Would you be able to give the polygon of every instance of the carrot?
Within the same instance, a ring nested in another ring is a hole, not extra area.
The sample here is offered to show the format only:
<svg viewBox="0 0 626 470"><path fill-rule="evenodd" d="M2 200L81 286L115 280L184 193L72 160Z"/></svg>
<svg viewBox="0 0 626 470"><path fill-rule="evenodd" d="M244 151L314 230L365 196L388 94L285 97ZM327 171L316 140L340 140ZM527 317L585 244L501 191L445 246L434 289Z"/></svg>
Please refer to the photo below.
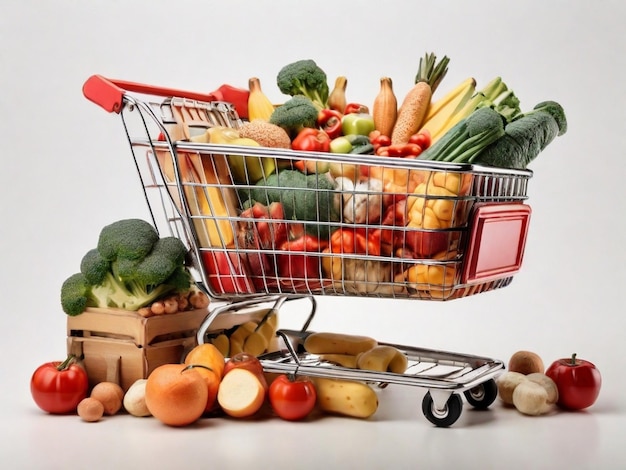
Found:
<svg viewBox="0 0 626 470"><path fill-rule="evenodd" d="M391 136L392 144L403 144L407 143L411 135L415 134L419 129L426 115L433 94L439 84L447 72L447 65L449 60L445 55L437 65L436 62L436 56L432 53L426 55L421 59L415 81L415 85L409 91L405 97L399 109L396 121Z"/></svg>

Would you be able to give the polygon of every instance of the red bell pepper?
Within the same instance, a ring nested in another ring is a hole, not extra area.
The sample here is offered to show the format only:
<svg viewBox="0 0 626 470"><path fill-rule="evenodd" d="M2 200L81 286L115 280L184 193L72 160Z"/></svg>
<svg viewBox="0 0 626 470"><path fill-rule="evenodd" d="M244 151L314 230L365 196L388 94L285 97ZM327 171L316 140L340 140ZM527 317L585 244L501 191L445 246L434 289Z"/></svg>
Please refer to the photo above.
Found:
<svg viewBox="0 0 626 470"><path fill-rule="evenodd" d="M364 227L354 228L343 227L338 229L333 232L330 238L330 251L333 253L358 254L362 254L374 256L380 256L382 251L380 236L378 232Z"/></svg>
<svg viewBox="0 0 626 470"><path fill-rule="evenodd" d="M331 140L328 134L323 130L312 128L303 128L294 139L291 144L292 149L298 151L305 151L328 152L330 148L330 142Z"/></svg>
<svg viewBox="0 0 626 470"><path fill-rule="evenodd" d="M317 125L324 131L325 131L331 140L342 135L342 124L341 120L343 116L341 112L331 109L325 108L319 111L317 122Z"/></svg>
<svg viewBox="0 0 626 470"><path fill-rule="evenodd" d="M369 114L369 110L368 106L358 103L348 103L345 108L344 110L344 114L360 113Z"/></svg>
<svg viewBox="0 0 626 470"><path fill-rule="evenodd" d="M242 253L242 257L249 267L250 278L257 289L261 291L266 290L269 285L274 285L276 281L276 268L273 257L268 250L276 249L288 237L288 230L282 203L274 202L267 206L256 201L252 206L244 210L241 214L241 219L238 223L237 238L237 246Z"/></svg>
<svg viewBox="0 0 626 470"><path fill-rule="evenodd" d="M407 258L415 258L430 257L447 249L449 245L449 239L450 233L443 231L431 231L408 226L410 221L407 212L407 199L400 199L388 207L381 219L381 226L390 228L379 228L374 231L380 238L382 246L391 245L393 250L396 251L399 256Z"/></svg>
<svg viewBox="0 0 626 470"><path fill-rule="evenodd" d="M307 291L318 289L321 285L321 278L320 259L319 255L327 245L325 242L310 234L303 234L297 238L285 240L280 246L281 251L276 255L277 265L277 271L282 285L297 292L303 288Z"/></svg>

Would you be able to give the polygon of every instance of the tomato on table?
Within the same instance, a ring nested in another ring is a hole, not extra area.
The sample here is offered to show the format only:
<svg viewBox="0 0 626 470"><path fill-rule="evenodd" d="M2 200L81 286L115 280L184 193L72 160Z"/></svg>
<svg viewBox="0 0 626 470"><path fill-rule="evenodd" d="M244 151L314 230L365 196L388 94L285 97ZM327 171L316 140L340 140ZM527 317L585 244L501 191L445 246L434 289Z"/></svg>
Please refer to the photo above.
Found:
<svg viewBox="0 0 626 470"><path fill-rule="evenodd" d="M269 398L271 406L274 411L280 418L291 421L302 420L308 416L315 406L317 397L316 389L312 381L309 378L284 374L277 377L271 384L269 390Z"/></svg>
<svg viewBox="0 0 626 470"><path fill-rule="evenodd" d="M35 402L42 410L52 414L63 414L75 412L79 402L87 396L89 386L87 372L77 363L75 355L69 355L65 361L48 362L38 367L32 375L30 387L32 396Z"/></svg>

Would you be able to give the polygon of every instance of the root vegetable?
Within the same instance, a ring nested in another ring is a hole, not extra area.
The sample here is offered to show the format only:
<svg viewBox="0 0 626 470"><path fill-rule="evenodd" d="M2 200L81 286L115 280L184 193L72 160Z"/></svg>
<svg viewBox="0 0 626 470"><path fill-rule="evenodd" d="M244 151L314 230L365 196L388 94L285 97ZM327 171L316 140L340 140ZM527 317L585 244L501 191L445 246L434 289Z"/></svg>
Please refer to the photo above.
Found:
<svg viewBox="0 0 626 470"><path fill-rule="evenodd" d="M545 388L548 394L548 404L552 405L553 404L557 403L559 397L558 390L556 383L548 376L542 373L533 373L526 376L525 375L526 379L539 384Z"/></svg>
<svg viewBox="0 0 626 470"><path fill-rule="evenodd" d="M103 405L105 415L114 415L121 409L124 396L124 392L120 385L113 382L101 382L96 384L92 390L90 397L100 401Z"/></svg>
<svg viewBox="0 0 626 470"><path fill-rule="evenodd" d="M534 416L542 415L548 412L552 406L549 402L549 395L547 390L540 384L527 379L518 384L513 391L513 403L516 409L523 414Z"/></svg>
<svg viewBox="0 0 626 470"><path fill-rule="evenodd" d="M357 355L362 352L368 351L377 345L377 341L375 339L365 336L328 332L317 332L309 334L304 342L304 348L309 352L313 354L340 354Z"/></svg>
<svg viewBox="0 0 626 470"><path fill-rule="evenodd" d="M316 388L317 394L317 406L324 412L363 419L368 418L374 414L378 407L378 397L375 391L365 383L351 380L342 380L322 378L312 378Z"/></svg>
<svg viewBox="0 0 626 470"><path fill-rule="evenodd" d="M103 417L104 413L104 407L102 403L98 400L94 398L88 397L81 400L78 405L77 410L78 415L83 421L90 422L97 422Z"/></svg>
<svg viewBox="0 0 626 470"><path fill-rule="evenodd" d="M189 302L194 309L200 309L207 308L209 304L209 298L203 291L195 290L190 294L188 298Z"/></svg>
<svg viewBox="0 0 626 470"><path fill-rule="evenodd" d="M145 391L147 379L139 379L132 384L124 395L123 402L124 409L133 416L140 417L152 416L145 402Z"/></svg>
<svg viewBox="0 0 626 470"><path fill-rule="evenodd" d="M545 369L544 364L540 356L533 352L524 350L520 350L513 354L509 361L508 370L512 372L517 372L526 375L533 373L544 373Z"/></svg>
<svg viewBox="0 0 626 470"><path fill-rule="evenodd" d="M498 388L498 394L502 402L508 405L513 405L513 393L516 387L521 383L526 380L526 375L516 372L512 372L508 371L498 377L496 381Z"/></svg>

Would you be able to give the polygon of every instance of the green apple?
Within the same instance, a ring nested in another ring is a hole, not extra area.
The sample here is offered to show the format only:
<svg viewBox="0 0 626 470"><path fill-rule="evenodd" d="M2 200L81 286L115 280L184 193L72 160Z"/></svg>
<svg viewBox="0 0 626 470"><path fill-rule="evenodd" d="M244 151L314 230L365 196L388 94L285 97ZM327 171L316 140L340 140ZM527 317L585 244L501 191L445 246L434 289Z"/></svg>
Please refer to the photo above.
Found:
<svg viewBox="0 0 626 470"><path fill-rule="evenodd" d="M353 146L351 142L346 136L341 136L334 139L330 141L330 153L336 153L347 154L352 150Z"/></svg>
<svg viewBox="0 0 626 470"><path fill-rule="evenodd" d="M374 120L371 114L364 113L351 113L343 116L342 121L342 132L344 135L353 134L363 135L368 136L375 128Z"/></svg>

